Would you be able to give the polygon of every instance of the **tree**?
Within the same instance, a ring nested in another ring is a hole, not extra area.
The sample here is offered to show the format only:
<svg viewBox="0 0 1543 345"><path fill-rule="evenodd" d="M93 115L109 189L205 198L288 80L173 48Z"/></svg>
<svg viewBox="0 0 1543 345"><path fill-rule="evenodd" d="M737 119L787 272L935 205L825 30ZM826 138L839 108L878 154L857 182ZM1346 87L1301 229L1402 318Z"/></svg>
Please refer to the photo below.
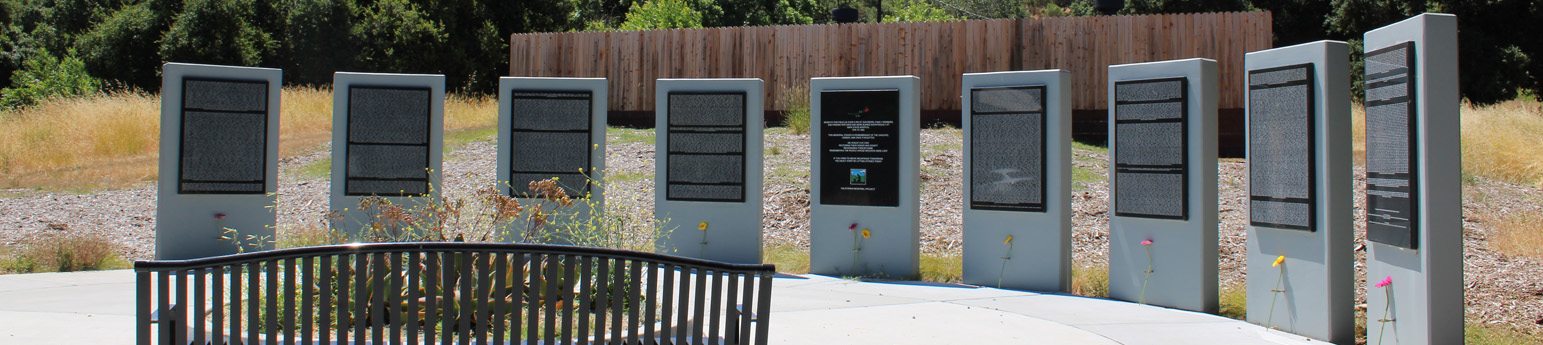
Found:
<svg viewBox="0 0 1543 345"><path fill-rule="evenodd" d="M105 21L97 24L76 41L75 46L90 75L106 80L121 82L127 86L147 90L158 90L160 86L159 70L163 61L158 53L160 46L157 42L169 24L169 17L163 17L161 12L152 10L151 1L123 7L114 13Z"/></svg>
<svg viewBox="0 0 1543 345"><path fill-rule="evenodd" d="M898 3L899 8L883 18L883 22L916 22L939 21L948 21L961 20L962 18L953 14L949 11L934 6L928 3L927 0L912 0Z"/></svg>
<svg viewBox="0 0 1543 345"><path fill-rule="evenodd" d="M626 16L626 21L622 23L619 29L624 30L640 30L686 28L702 28L702 14L693 9L683 0L650 0L642 5L629 10Z"/></svg>
<svg viewBox="0 0 1543 345"><path fill-rule="evenodd" d="M1514 99L1523 89L1543 97L1543 85L1537 77L1543 76L1543 62L1531 57L1543 55L1543 38L1536 35L1543 27L1537 18L1543 18L1543 8L1534 5L1531 0L1495 0L1480 2L1453 0L1425 1L1369 0L1332 0L1333 11L1326 22L1329 36L1348 40L1352 45L1352 64L1353 96L1359 99L1364 95L1362 52L1362 38L1365 32L1426 12L1443 12L1457 15L1458 23L1460 92L1465 99L1476 104L1489 104Z"/></svg>
<svg viewBox="0 0 1543 345"><path fill-rule="evenodd" d="M26 61L22 70L17 71L10 76L11 86L0 91L0 106L9 109L33 105L48 99L94 94L100 90L102 82L88 74L84 63L73 56L73 51L69 51L70 55L58 58L46 52L39 53Z"/></svg>
<svg viewBox="0 0 1543 345"><path fill-rule="evenodd" d="M161 39L159 52L162 59L167 61L244 66L260 66L263 62L263 58L271 55L276 45L270 34L255 24L256 17L254 13L255 0L190 0Z"/></svg>

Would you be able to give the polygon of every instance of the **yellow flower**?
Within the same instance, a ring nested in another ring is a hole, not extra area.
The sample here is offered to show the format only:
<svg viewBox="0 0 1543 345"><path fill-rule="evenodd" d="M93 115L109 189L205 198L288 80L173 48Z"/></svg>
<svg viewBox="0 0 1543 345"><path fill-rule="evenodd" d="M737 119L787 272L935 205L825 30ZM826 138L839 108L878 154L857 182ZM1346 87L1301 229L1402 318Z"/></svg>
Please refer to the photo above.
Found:
<svg viewBox="0 0 1543 345"><path fill-rule="evenodd" d="M871 234L869 230L865 228L866 229L863 229L861 233L863 238L868 238L872 235Z"/></svg>
<svg viewBox="0 0 1543 345"><path fill-rule="evenodd" d="M1012 241L1014 237L1012 235L1008 235L1004 240L1003 242L1004 244L1008 244Z"/></svg>
<svg viewBox="0 0 1543 345"><path fill-rule="evenodd" d="M698 228L703 231L707 230L708 226L708 223L704 221L700 223Z"/></svg>
<svg viewBox="0 0 1543 345"><path fill-rule="evenodd" d="M1285 258L1284 256L1280 256L1272 263L1272 267L1274 267L1278 266L1284 262Z"/></svg>

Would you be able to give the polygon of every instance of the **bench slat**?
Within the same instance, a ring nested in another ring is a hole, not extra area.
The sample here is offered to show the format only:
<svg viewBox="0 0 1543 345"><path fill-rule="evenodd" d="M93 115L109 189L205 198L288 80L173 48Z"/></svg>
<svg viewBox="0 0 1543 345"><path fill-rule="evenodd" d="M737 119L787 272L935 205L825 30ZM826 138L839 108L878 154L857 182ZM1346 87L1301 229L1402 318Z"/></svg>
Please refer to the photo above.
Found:
<svg viewBox="0 0 1543 345"><path fill-rule="evenodd" d="M318 265L319 281L319 300L316 308L320 314L316 322L322 327L318 327L319 332L319 342L323 344L330 344L332 337L332 333L324 330L333 329L331 311L333 307L333 297L335 294L332 284L333 280L333 255L325 255L320 257Z"/></svg>
<svg viewBox="0 0 1543 345"><path fill-rule="evenodd" d="M507 320L506 315L507 309L505 308L506 302L507 286L507 279L505 278L508 273L508 258L506 254L500 253L494 254L493 264L493 281L494 291L492 295L494 299L492 304L493 320L491 323L492 330L492 339L497 343L502 344L505 340L505 331L504 320Z"/></svg>
<svg viewBox="0 0 1543 345"><path fill-rule="evenodd" d="M773 280L774 272L767 272L765 273L760 273L758 292L759 296L757 300L759 305L758 310L755 314L756 319L756 344L767 344L769 322L771 317L770 312L771 289Z"/></svg>
<svg viewBox="0 0 1543 345"><path fill-rule="evenodd" d="M642 262L638 260L629 260L628 264L630 273L628 281L630 290L626 294L628 299L626 308L628 321L626 330L630 330L629 335L630 344L642 344L639 332L636 331L640 329L640 306L641 308L640 296L643 295L641 288L642 270Z"/></svg>
<svg viewBox="0 0 1543 345"><path fill-rule="evenodd" d="M316 283L313 270L315 261L313 257L304 257L301 262L300 266L301 288L301 307L298 309L302 312L300 323L300 330L301 340L303 344L312 344L314 341L314 311L317 310L315 303L313 289Z"/></svg>
<svg viewBox="0 0 1543 345"><path fill-rule="evenodd" d="M769 265L732 265L653 254L550 245L448 244L415 244L391 243L281 250L269 255L237 255L211 259L138 262L140 343L272 344L285 343L328 343L457 344L514 343L699 344L765 344L773 268ZM160 341L153 341L149 326L160 330Z"/></svg>
<svg viewBox="0 0 1543 345"><path fill-rule="evenodd" d="M420 277L419 272L421 268L420 257L418 253L407 253L407 266L406 270L407 292L407 305L405 327L406 325L406 344L417 344L419 340L418 335L419 329L418 324L419 320L418 315L419 306L418 299L422 297L419 291L420 287Z"/></svg>

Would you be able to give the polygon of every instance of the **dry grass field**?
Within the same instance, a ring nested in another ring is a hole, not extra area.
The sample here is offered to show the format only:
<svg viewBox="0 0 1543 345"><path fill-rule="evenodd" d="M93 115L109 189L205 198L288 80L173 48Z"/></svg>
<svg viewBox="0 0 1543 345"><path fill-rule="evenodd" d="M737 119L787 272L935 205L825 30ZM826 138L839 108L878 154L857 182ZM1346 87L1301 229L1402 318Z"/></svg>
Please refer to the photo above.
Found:
<svg viewBox="0 0 1543 345"><path fill-rule="evenodd" d="M122 187L156 179L160 115L160 99L157 95L133 92L125 92L49 101L36 106L0 114L0 189L20 188L77 191ZM289 87L282 90L280 155L286 157L310 152L331 140L333 98L330 88L304 87ZM446 100L445 127L447 131L492 127L496 121L497 100L491 97L451 95Z"/></svg>

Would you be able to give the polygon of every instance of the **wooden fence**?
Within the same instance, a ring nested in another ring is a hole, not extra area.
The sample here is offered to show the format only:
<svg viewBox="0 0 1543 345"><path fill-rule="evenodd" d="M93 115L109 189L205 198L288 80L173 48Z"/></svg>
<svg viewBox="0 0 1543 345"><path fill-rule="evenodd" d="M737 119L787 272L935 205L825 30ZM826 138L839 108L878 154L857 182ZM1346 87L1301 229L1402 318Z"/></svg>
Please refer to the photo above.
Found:
<svg viewBox="0 0 1543 345"><path fill-rule="evenodd" d="M510 75L540 77L609 77L610 111L652 111L655 78L760 78L766 81L767 111L784 110L783 89L806 88L810 77L847 76L916 75L922 78L922 109L929 111L958 111L962 73L1063 68L1072 72L1073 109L1106 109L1107 65L1202 57L1220 62L1221 108L1242 108L1244 53L1271 48L1271 14L1267 12L1231 12L1223 13L956 21L951 22L840 24L594 32L513 34L510 43Z"/></svg>

